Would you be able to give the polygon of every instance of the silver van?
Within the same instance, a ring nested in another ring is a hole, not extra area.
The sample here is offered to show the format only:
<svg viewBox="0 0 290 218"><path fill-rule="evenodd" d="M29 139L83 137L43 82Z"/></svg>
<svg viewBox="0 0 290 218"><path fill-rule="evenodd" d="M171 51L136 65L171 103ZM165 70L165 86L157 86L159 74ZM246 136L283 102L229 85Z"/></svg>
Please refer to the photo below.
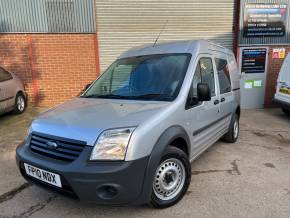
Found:
<svg viewBox="0 0 290 218"><path fill-rule="evenodd" d="M285 113L290 115L290 53L289 53L283 63L281 70L280 70L277 82L276 92L274 97L274 101L280 106Z"/></svg>
<svg viewBox="0 0 290 218"><path fill-rule="evenodd" d="M238 139L239 133L240 101L239 81L240 77L234 55L230 50L207 41L182 41L134 48L122 54L82 95L44 113L34 120L29 130L27 138L17 149L17 162L21 173L27 180L52 190L60 192L84 201L116 205L148 203L157 208L168 207L178 202L185 195L191 180L191 162L221 138L227 142L234 143Z"/></svg>

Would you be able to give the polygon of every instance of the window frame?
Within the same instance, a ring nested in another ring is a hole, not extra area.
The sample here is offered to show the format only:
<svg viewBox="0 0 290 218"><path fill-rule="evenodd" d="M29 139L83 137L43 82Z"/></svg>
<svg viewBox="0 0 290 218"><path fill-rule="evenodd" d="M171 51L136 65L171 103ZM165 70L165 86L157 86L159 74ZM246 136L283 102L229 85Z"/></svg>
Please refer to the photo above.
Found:
<svg viewBox="0 0 290 218"><path fill-rule="evenodd" d="M0 70L4 70L2 71L6 73L9 75L9 78L5 80L0 80L0 83L8 81L13 79L13 77L11 73L3 68L4 67L0 67ZM0 76L0 78L1 78L1 77Z"/></svg>
<svg viewBox="0 0 290 218"><path fill-rule="evenodd" d="M184 52L186 53L162 53L152 54L148 54L137 56L131 56L119 58L114 61L91 85L90 88L92 88L98 80L100 80L104 77L105 77L107 73L110 69L116 62L120 60L124 60L130 58L136 58L144 56L144 57L148 56L149 57L157 57L176 56L186 56L186 62L184 66L184 75L180 83L176 88L175 92L170 100L169 99L163 100L156 100L148 99L150 100L144 99L141 100L137 99L128 99L126 100L143 101L160 101L171 102L175 101L178 97L180 93L185 82L185 78L188 72L190 64L192 60L192 54L190 53ZM89 91L89 89L86 90L86 91L82 93L79 97L85 97ZM113 76L113 71L112 74Z"/></svg>
<svg viewBox="0 0 290 218"><path fill-rule="evenodd" d="M217 56L215 56L214 59L215 69L217 74L217 78L219 90L219 94L221 95L230 93L232 90L232 85L230 71L229 66L229 62L227 56L226 58ZM222 93L221 84L219 77L219 73L218 66L216 60L217 62L217 59L221 60L226 61L227 65L226 64L229 73L228 77L225 73L225 75L227 78L229 82L230 86L228 91Z"/></svg>
<svg viewBox="0 0 290 218"><path fill-rule="evenodd" d="M185 106L185 110L188 110L196 107L202 105L203 102L197 101L197 104L193 105L190 105L188 104L189 100L189 96L192 91L193 86L192 86L194 78L196 73L197 67L200 67L200 60L204 58L210 59L212 64L213 73L214 77L214 95L211 95L211 100L212 102L212 98L216 97L218 95L217 92L217 78L215 66L214 58L212 55L208 54L202 54L195 59L197 60L193 70L192 79L191 77L190 87L187 96L187 98ZM201 83L202 81L202 75L200 71L201 77Z"/></svg>

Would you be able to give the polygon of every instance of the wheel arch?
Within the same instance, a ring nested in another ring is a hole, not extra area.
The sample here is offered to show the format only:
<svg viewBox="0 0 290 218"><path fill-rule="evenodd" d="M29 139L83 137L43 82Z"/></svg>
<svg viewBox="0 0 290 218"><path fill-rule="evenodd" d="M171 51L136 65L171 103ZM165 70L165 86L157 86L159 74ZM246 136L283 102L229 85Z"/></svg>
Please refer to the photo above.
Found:
<svg viewBox="0 0 290 218"><path fill-rule="evenodd" d="M161 135L155 144L152 151L147 164L146 171L144 175L144 179L142 191L139 199L138 200L139 203L147 203L150 199L152 191L152 183L155 173L155 171L157 167L161 160L162 156L167 148L168 147L172 145L173 146L178 148L182 150L187 154L188 158L190 157L190 140L188 135L183 127L176 125L177 126L172 126L166 129ZM178 143L182 143L183 144L178 144Z"/></svg>
<svg viewBox="0 0 290 218"><path fill-rule="evenodd" d="M241 109L240 110L240 106L239 104L236 108L235 112L238 116L239 117L240 117Z"/></svg>
<svg viewBox="0 0 290 218"><path fill-rule="evenodd" d="M18 90L16 93L15 98L16 100L16 98L19 94L23 95L25 100L27 100L27 96L25 92L22 90Z"/></svg>

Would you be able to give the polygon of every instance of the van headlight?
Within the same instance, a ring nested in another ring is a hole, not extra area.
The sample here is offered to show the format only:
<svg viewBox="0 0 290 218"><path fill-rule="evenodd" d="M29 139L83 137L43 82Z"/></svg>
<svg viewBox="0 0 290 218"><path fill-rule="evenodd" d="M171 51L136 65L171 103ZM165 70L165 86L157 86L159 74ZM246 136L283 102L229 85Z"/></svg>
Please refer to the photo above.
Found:
<svg viewBox="0 0 290 218"><path fill-rule="evenodd" d="M99 137L92 151L90 158L90 160L124 160L127 148L130 138L132 134L135 129L135 127L127 127L129 128L124 128L112 129L104 131Z"/></svg>

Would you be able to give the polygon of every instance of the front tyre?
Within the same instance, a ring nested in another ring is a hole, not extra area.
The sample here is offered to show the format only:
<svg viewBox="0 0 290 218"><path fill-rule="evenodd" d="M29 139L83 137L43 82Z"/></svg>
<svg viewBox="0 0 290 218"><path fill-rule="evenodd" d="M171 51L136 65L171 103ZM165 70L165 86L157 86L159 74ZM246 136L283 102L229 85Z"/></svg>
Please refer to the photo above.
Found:
<svg viewBox="0 0 290 218"><path fill-rule="evenodd" d="M15 104L14 113L16 114L20 114L24 112L26 108L27 105L26 100L23 94L22 93L18 93L16 96L15 100Z"/></svg>
<svg viewBox="0 0 290 218"><path fill-rule="evenodd" d="M170 146L166 151L160 162L159 166L157 168L153 183L153 187L150 204L156 208L164 208L169 207L175 204L182 199L188 188L191 180L191 166L187 156L183 151L175 147Z"/></svg>
<svg viewBox="0 0 290 218"><path fill-rule="evenodd" d="M282 110L285 114L290 115L290 110L288 109L282 108Z"/></svg>

